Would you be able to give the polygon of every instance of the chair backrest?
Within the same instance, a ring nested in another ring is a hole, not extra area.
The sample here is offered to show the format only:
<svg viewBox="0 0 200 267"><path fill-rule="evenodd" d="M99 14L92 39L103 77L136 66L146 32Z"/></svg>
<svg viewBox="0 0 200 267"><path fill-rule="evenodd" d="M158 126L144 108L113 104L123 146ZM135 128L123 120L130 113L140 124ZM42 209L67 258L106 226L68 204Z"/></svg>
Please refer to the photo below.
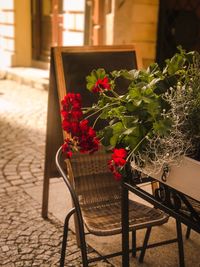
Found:
<svg viewBox="0 0 200 267"><path fill-rule="evenodd" d="M78 153L74 154L70 160L67 160L67 165L69 177L74 187L76 192L79 197L84 202L91 202L108 201L113 200L120 197L120 186L119 182L115 181L111 172L109 171L107 162L111 158L111 154L106 152L102 148L100 150L92 154L84 154Z"/></svg>

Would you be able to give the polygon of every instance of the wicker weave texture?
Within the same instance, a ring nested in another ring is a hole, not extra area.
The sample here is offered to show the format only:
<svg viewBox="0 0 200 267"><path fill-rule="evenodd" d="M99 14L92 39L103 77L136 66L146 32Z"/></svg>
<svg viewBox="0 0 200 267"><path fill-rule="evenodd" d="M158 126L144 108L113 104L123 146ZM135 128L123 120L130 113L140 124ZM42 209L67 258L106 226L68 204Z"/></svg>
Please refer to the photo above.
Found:
<svg viewBox="0 0 200 267"><path fill-rule="evenodd" d="M120 200L114 201L100 203L96 203L96 205L83 205L82 207L83 215L86 227L90 233L101 236L112 235L121 233L121 201ZM129 230L135 230L157 225L160 225L168 221L168 217L164 213L159 210L146 206L137 202L131 201L129 203Z"/></svg>
<svg viewBox="0 0 200 267"><path fill-rule="evenodd" d="M121 232L121 186L119 182L115 181L112 174L108 169L107 162L110 158L111 155L101 150L96 153L88 155L78 153L70 159L70 167L68 164L68 171L70 175L70 179L74 181L75 190L78 196L85 224L89 232L94 234L103 236L116 234ZM130 201L129 209L130 225L130 229L140 229L149 226L159 225L167 222L168 216L159 210L146 206L137 202Z"/></svg>

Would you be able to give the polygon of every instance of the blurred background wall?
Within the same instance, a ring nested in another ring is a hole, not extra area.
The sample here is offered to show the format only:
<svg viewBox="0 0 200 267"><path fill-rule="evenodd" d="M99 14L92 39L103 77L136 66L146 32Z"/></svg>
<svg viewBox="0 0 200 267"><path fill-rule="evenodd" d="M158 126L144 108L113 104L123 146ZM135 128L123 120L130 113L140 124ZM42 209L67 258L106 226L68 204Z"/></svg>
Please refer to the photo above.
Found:
<svg viewBox="0 0 200 267"><path fill-rule="evenodd" d="M139 51L144 67L148 66L151 62L157 61L162 65L165 59L173 55L176 51L177 45L181 45L188 50L200 50L200 0L89 0L0 0L0 66L28 66L42 68L48 68L50 55L50 46L74 46L111 44L135 44Z"/></svg>

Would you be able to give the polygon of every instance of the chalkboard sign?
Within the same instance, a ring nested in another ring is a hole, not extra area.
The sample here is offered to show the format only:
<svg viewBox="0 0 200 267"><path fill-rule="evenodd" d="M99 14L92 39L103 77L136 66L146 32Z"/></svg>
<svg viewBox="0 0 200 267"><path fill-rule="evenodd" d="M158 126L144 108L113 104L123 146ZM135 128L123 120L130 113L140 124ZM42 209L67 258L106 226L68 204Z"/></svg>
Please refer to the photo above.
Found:
<svg viewBox="0 0 200 267"><path fill-rule="evenodd" d="M84 107L89 106L96 101L95 94L93 94L86 89L86 77L93 69L104 68L108 73L114 70L128 69L129 70L142 67L134 45L120 45L118 46L107 46L57 47L51 48L50 75L47 122L46 144L45 159L44 181L43 188L43 197L42 216L47 218L48 206L49 179L53 177L57 177L58 175L55 164L55 156L56 152L63 142L63 136L61 124L60 108L61 108L60 104L67 92L71 92L80 93L82 97L82 103ZM118 91L122 92L125 87L122 82L119 81Z"/></svg>

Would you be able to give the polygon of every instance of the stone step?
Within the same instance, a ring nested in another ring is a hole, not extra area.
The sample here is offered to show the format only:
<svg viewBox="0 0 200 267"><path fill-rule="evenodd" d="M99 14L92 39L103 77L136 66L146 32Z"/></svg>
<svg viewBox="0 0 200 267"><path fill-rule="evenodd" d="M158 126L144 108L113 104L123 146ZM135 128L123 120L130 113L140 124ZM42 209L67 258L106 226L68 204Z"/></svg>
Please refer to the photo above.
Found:
<svg viewBox="0 0 200 267"><path fill-rule="evenodd" d="M49 84L49 70L45 70L41 69L24 67L10 67L12 68L8 68L0 69L0 79L7 79L16 81L22 84L25 84L31 86L31 87L43 90L48 90Z"/></svg>

